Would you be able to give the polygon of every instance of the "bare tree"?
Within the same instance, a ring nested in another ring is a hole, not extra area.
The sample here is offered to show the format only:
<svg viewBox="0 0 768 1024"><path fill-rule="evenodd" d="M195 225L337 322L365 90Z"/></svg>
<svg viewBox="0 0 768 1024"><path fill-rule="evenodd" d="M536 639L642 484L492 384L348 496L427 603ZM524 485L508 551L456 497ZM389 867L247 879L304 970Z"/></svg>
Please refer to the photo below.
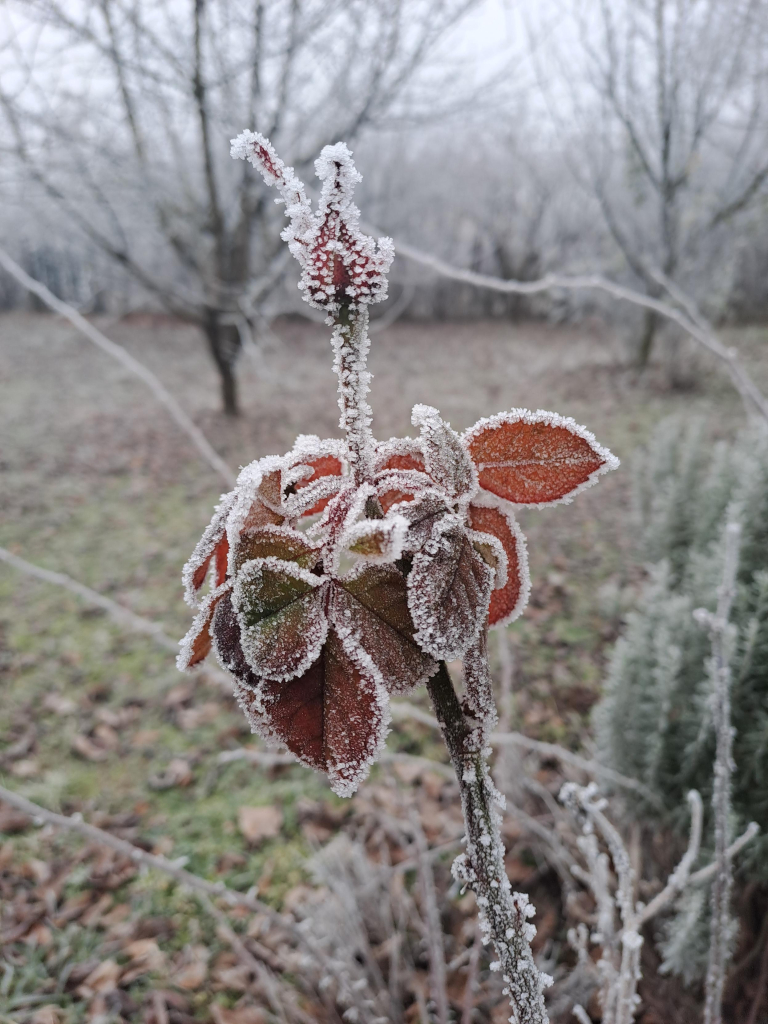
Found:
<svg viewBox="0 0 768 1024"><path fill-rule="evenodd" d="M573 18L564 18L563 4L557 2L555 15L566 30L561 38L552 21L542 20L531 34L537 45L539 76L553 113L574 148L568 158L572 169L596 202L608 232L633 275L641 281L649 297L662 296L659 273L674 282L698 274L706 288L722 293L726 255L716 247L725 227L763 196L768 178L768 117L766 113L768 90L764 57L768 28L768 6L764 0L734 0L726 5L713 0L600 0L595 4L574 0L569 6ZM648 362L659 320L653 311L647 311L637 359L640 366ZM570 83L565 95L559 86Z"/></svg>
<svg viewBox="0 0 768 1024"><path fill-rule="evenodd" d="M129 0L9 0L3 28L4 70L0 77L0 103L12 152L25 179L32 179L81 230L169 311L201 326L220 376L224 411L238 413L235 368L244 333L259 324L258 304L281 276L285 264L271 224L277 215L263 185L229 161L228 139L248 123L270 134L301 169L324 144L343 136L348 141L413 109L417 90L420 105L449 103L445 71L423 74L443 37L478 0Z"/></svg>

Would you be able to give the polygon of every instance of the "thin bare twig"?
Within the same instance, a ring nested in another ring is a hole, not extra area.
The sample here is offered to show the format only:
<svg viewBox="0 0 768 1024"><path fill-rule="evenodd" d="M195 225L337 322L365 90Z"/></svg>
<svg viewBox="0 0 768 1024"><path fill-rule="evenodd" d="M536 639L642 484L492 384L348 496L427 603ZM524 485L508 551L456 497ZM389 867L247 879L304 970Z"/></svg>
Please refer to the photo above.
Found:
<svg viewBox="0 0 768 1024"><path fill-rule="evenodd" d="M68 320L85 336L97 346L115 359L146 384L158 401L163 404L178 426L185 432L209 466L223 478L229 488L234 484L235 476L232 470L213 448L202 432L184 411L176 400L154 374L121 346L109 339L71 306L56 297L47 287L30 276L14 261L6 251L0 248L0 265L23 286L36 295L50 308Z"/></svg>
<svg viewBox="0 0 768 1024"><path fill-rule="evenodd" d="M675 897L686 888L706 881L714 875L718 867L716 861L692 875L691 866L699 855L703 818L701 796L694 790L687 795L692 815L688 847L664 888L647 906L635 901L633 872L628 852L621 837L604 812L605 801L599 797L594 783L586 788L567 782L560 793L560 800L584 815L583 835L576 842L588 867L575 866L572 873L591 890L597 903L598 917L593 939L603 948L597 967L604 1024L631 1024L639 1000L636 993L640 976L640 954L643 942L641 931L644 925L670 904ZM735 855L759 830L753 822L741 837L727 848L725 855L729 863ZM608 848L616 876L615 891L611 884L607 854L599 852L598 834ZM616 905L620 912L620 924L616 920Z"/></svg>
<svg viewBox="0 0 768 1024"><path fill-rule="evenodd" d="M140 616L109 598L82 584L65 574L52 571L29 562L0 546L0 560L12 566L19 571L41 580L67 589L88 603L105 611L119 624L135 632L151 636L160 646L177 653L179 645L164 630L161 624Z"/></svg>
<svg viewBox="0 0 768 1024"><path fill-rule="evenodd" d="M401 241L395 241L395 247L399 254L434 271L441 276L503 293L528 295L560 289L567 290L595 290L602 291L616 298L653 311L679 326L724 365L733 385L749 410L754 410L768 425L768 400L751 378L743 366L738 354L733 348L726 346L700 317L691 318L677 288L672 298L684 306L682 310L662 300L644 294L597 274L572 275L549 274L535 281L504 280L469 270L457 268L436 257Z"/></svg>
<svg viewBox="0 0 768 1024"><path fill-rule="evenodd" d="M0 560L20 571L33 577L66 589L91 605L103 609L119 624L133 631L150 636L160 647L178 654L179 644L166 633L161 624L141 616L65 574L49 570L23 559L0 546ZM230 677L220 670L210 665L206 665L204 671L226 690L231 692L232 684Z"/></svg>
<svg viewBox="0 0 768 1024"><path fill-rule="evenodd" d="M213 883L187 871L178 863L159 855L150 853L131 843L84 821L77 815L67 816L51 811L0 785L0 799L26 814L35 822L44 822L76 833L91 841L108 847L137 863L169 875L196 895L222 899L232 906L242 906L255 913L267 914L276 925L286 930L295 938L302 938L292 921L255 897L229 888L221 882Z"/></svg>
<svg viewBox="0 0 768 1024"><path fill-rule="evenodd" d="M655 807L661 810L661 803L656 795L638 780L625 776L593 760L584 758L558 745L536 740L518 732L497 732L490 734L489 741L494 744L519 746L542 755L558 759L573 766L590 775L602 777L618 786L635 791ZM392 717L396 719L410 719L435 729L439 728L439 724L434 717L405 701L393 701L391 705Z"/></svg>
<svg viewBox="0 0 768 1024"><path fill-rule="evenodd" d="M640 912L638 916L640 925L653 918L683 890L689 882L691 868L699 853L701 838L703 813L701 797L697 790L691 790L688 795L688 799L691 810L691 822L688 847L677 867L669 877L667 884Z"/></svg>

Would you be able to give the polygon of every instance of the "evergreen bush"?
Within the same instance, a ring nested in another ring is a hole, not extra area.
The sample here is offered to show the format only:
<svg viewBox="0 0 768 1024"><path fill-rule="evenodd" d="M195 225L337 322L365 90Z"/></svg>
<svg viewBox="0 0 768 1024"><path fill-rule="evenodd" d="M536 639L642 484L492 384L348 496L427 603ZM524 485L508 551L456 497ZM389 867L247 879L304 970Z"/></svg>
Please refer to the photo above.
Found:
<svg viewBox="0 0 768 1024"><path fill-rule="evenodd" d="M742 524L742 541L736 595L731 620L737 631L732 654L732 721L734 729L733 835L754 820L762 831L744 852L743 868L754 881L768 882L768 437L747 431L732 442L713 441L704 421L677 417L661 422L648 446L637 456L634 477L639 553L648 564L649 575L637 605L629 615L612 656L604 696L594 711L599 758L612 768L642 780L659 797L674 827L684 834L687 818L685 794L693 787L701 792L706 810L710 810L715 742L711 716L710 638L693 617L695 608L715 609L724 556L724 530L730 520ZM693 978L702 957L690 957L694 947L705 949L695 921L704 926L706 899L694 898L697 913L690 899L670 924L663 946L668 967ZM647 820L659 812L649 805L633 808ZM705 836L711 835L711 821L705 821Z"/></svg>

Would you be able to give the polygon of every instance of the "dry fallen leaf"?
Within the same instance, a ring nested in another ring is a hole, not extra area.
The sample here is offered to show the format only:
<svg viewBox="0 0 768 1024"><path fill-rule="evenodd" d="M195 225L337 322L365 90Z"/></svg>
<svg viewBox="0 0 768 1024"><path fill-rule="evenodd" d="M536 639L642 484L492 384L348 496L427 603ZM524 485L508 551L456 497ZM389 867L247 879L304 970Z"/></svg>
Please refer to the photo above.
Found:
<svg viewBox="0 0 768 1024"><path fill-rule="evenodd" d="M131 745L136 749L150 749L154 747L158 741L161 735L159 730L151 729L146 729L142 730L138 730L133 736L131 740Z"/></svg>
<svg viewBox="0 0 768 1024"><path fill-rule="evenodd" d="M251 972L247 965L239 964L240 965L217 968L213 974L213 979L215 983L225 989L240 992L246 992L249 988Z"/></svg>
<svg viewBox="0 0 768 1024"><path fill-rule="evenodd" d="M209 724L215 720L218 716L220 711L219 705L214 702L207 702L200 705L187 709L180 709L177 713L177 718L180 728L185 731L190 731L204 725Z"/></svg>
<svg viewBox="0 0 768 1024"><path fill-rule="evenodd" d="M119 745L119 735L113 727L103 722L99 722L94 729L94 737L98 744L107 750L116 750Z"/></svg>
<svg viewBox="0 0 768 1024"><path fill-rule="evenodd" d="M148 781L149 787L154 790L163 790L175 787L183 787L189 785L194 778L189 764L186 760L179 758L174 758L162 773L152 776Z"/></svg>
<svg viewBox="0 0 768 1024"><path fill-rule="evenodd" d="M16 809L5 805L0 805L0 832L10 834L23 831L31 825L31 821L29 817Z"/></svg>
<svg viewBox="0 0 768 1024"><path fill-rule="evenodd" d="M12 764L10 770L15 777L23 779L34 778L39 774L40 770L39 763L33 759L22 759Z"/></svg>
<svg viewBox="0 0 768 1024"><path fill-rule="evenodd" d="M201 961L195 961L180 968L173 976L171 980L174 985L185 990L197 990L203 985L207 977L207 966L205 962Z"/></svg>
<svg viewBox="0 0 768 1024"><path fill-rule="evenodd" d="M121 708L116 711L109 708L100 708L96 711L95 716L98 721L114 729L120 729L137 720L141 715L141 709L135 705L131 705L126 707Z"/></svg>
<svg viewBox="0 0 768 1024"><path fill-rule="evenodd" d="M91 902L92 898L92 891L82 891L68 898L58 911L53 919L53 923L57 928L61 928L67 922L75 919L81 915Z"/></svg>
<svg viewBox="0 0 768 1024"><path fill-rule="evenodd" d="M396 761L392 764L394 773L401 782L408 786L412 786L425 770L425 766L417 762L404 760L402 761Z"/></svg>
<svg viewBox="0 0 768 1024"><path fill-rule="evenodd" d="M97 924L105 913L109 910L113 902L113 897L106 892L90 907L83 913L80 923L86 927L91 927Z"/></svg>
<svg viewBox="0 0 768 1024"><path fill-rule="evenodd" d="M56 714L63 717L73 714L77 711L77 704L69 698L65 697L58 693L52 692L45 695L42 704L43 708Z"/></svg>
<svg viewBox="0 0 768 1024"><path fill-rule="evenodd" d="M50 929L42 922L37 922L29 931L24 938L24 942L28 945L36 947L46 947L52 943L52 934Z"/></svg>
<svg viewBox="0 0 768 1024"><path fill-rule="evenodd" d="M99 923L101 928L110 929L122 923L131 913L131 908L129 904L125 903L119 903L100 918Z"/></svg>
<svg viewBox="0 0 768 1024"><path fill-rule="evenodd" d="M273 838L279 834L283 821L283 815L280 809L270 806L253 807L241 806L238 811L238 822L241 833L249 843L256 844L268 838Z"/></svg>
<svg viewBox="0 0 768 1024"><path fill-rule="evenodd" d="M189 682L183 682L177 684L170 689L163 700L164 707L174 707L184 703L192 698L194 690L193 684Z"/></svg>
<svg viewBox="0 0 768 1024"><path fill-rule="evenodd" d="M213 1002L210 1008L215 1024L266 1024L267 1019L263 1011L256 1007L250 1007L246 1006L237 1008L228 1009Z"/></svg>
<svg viewBox="0 0 768 1024"><path fill-rule="evenodd" d="M82 734L77 734L72 741L72 747L74 751L82 757L92 762L100 762L106 760L108 756L108 752L102 747L93 742L90 738Z"/></svg>
<svg viewBox="0 0 768 1024"><path fill-rule="evenodd" d="M52 870L50 864L37 858L31 857L25 860L20 870L21 875L32 880L39 885L43 885L51 879L52 875Z"/></svg>
<svg viewBox="0 0 768 1024"><path fill-rule="evenodd" d="M122 977L122 984L128 984L144 974L151 973L158 973L164 970L166 963L166 956L159 948L156 940L147 938L134 940L125 946L123 952L131 958L130 962Z"/></svg>
<svg viewBox="0 0 768 1024"><path fill-rule="evenodd" d="M115 990L121 973L121 968L113 959L107 959L99 964L85 979L82 984L77 990L77 994L84 998L90 998L91 995L100 993L104 994Z"/></svg>
<svg viewBox="0 0 768 1024"><path fill-rule="evenodd" d="M54 1004L45 1004L35 1010L30 1019L30 1024L59 1024L63 1012L61 1008Z"/></svg>

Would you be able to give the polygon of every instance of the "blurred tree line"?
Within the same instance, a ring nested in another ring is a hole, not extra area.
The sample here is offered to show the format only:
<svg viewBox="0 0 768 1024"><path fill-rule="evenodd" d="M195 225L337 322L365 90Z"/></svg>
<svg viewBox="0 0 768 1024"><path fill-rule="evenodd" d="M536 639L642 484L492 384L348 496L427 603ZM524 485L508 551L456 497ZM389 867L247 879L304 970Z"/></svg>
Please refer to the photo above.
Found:
<svg viewBox="0 0 768 1024"><path fill-rule="evenodd" d="M768 0L546 0L497 5L485 0L7 0L1 28L0 113L4 157L0 222L7 247L56 293L87 310L121 312L144 303L199 325L220 375L223 408L237 412L236 368L241 349L279 314L306 312L277 240L282 213L248 169L229 160L228 140L246 126L263 131L304 175L321 145L344 138L354 149L365 176L361 198L379 229L457 264L504 278L533 279L549 271L600 271L656 296L671 279L716 319L763 319L768 312L768 65ZM594 296L508 297L446 282L400 259L394 269L391 305L416 318L530 317L571 318L596 309ZM659 325L653 313L628 323L636 363L648 363ZM0 302L6 309L23 298L3 279Z"/></svg>

